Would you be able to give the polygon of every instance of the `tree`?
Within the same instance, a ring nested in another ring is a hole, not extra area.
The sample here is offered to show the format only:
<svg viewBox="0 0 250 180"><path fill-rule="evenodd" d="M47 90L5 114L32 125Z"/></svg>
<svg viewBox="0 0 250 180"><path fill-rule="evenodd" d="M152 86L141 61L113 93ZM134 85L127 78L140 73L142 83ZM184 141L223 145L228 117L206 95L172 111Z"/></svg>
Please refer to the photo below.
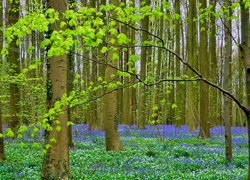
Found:
<svg viewBox="0 0 250 180"><path fill-rule="evenodd" d="M241 54L241 58L244 64L245 69L246 83L247 103L247 105L248 109L244 111L247 117L248 129L248 150L249 154L248 165L248 179L250 179L250 109L249 111L250 107L250 58L249 39L250 35L249 28L250 24L249 23L249 8L247 8L246 9L245 4L242 0L240 1L241 9L241 42L240 46Z"/></svg>
<svg viewBox="0 0 250 180"><path fill-rule="evenodd" d="M209 87L206 83L201 81L200 84L200 133L201 137L206 138L210 138L210 129L208 121L209 113ZM200 56L200 69L201 75L202 73L204 77L208 77L208 70L209 66L208 62L207 41L207 23L206 16L200 20L200 52L199 50ZM200 1L201 5L201 14L204 13L204 12L207 7L207 2L206 0L202 0Z"/></svg>
<svg viewBox="0 0 250 180"><path fill-rule="evenodd" d="M11 43L10 46L8 60L9 58L10 70L10 75L11 75L13 79L10 84L10 90L9 88L10 94L10 111L11 117L10 124L10 128L16 133L19 127L20 123L20 113L19 115L20 109L19 103L20 99L20 89L18 83L18 82L15 78L20 72L19 50L19 45L17 45L16 40L17 42L17 37L15 37ZM19 17L19 10L20 6L19 5L19 1L9 1L8 7L9 11L8 16L8 23L10 26L14 24L18 21Z"/></svg>
<svg viewBox="0 0 250 180"><path fill-rule="evenodd" d="M230 71L229 73L230 64L232 60L232 39L230 35L231 35L232 29L232 24L230 19L228 19L228 17L232 17L232 11L230 7L230 3L229 2L225 2L225 9L228 9L228 13L224 15L226 15L224 19L225 19L224 31L225 35L225 53L224 72L224 76L223 87L225 90L229 90L229 81ZM224 97L224 113L225 133L225 147L226 159L230 161L232 160L232 140L231 129L230 106L230 100L226 97Z"/></svg>
<svg viewBox="0 0 250 180"><path fill-rule="evenodd" d="M176 20L175 33L175 41L176 39L175 48L175 52L178 54L180 54L180 46L181 40L180 42L181 29L180 20L181 22L180 2L181 1L175 1L175 13L179 15L180 15L180 17ZM182 87L177 81L176 86L176 102L177 108L176 112L177 120L176 118L177 122L176 123L178 127L183 123L181 120L183 117L180 116L182 115L181 113L183 109L182 106L182 96L181 89ZM180 79L181 73L180 61L179 61L175 56L176 64L176 77L179 77Z"/></svg>
<svg viewBox="0 0 250 180"><path fill-rule="evenodd" d="M197 39L196 22L195 24L194 19L196 16L196 0L189 0L188 19L188 25L187 44L187 56L189 64L193 67L195 67L197 63ZM196 88L195 88L194 84L190 83L187 83L186 110L187 110L186 115L186 123L188 124L189 128L190 131L194 131L196 130L197 122L197 117L198 115L196 107L196 102L195 98L197 98L195 92L197 92ZM187 73L188 77L192 77L194 74L189 69Z"/></svg>
<svg viewBox="0 0 250 180"><path fill-rule="evenodd" d="M105 134L106 150L109 151L119 151L123 149L122 144L119 137L118 130L118 125L117 108L117 104L116 99L117 101L116 91L114 91L104 96L104 101L104 126ZM105 81L111 83L115 83L116 81L117 75L117 71L118 70L114 69L118 67L118 62L119 58L118 53L116 48L111 48L107 55L107 66L105 72ZM112 44L112 42L115 38L115 35L118 35L119 29L117 25L113 27L114 34L109 33L108 37L108 41ZM110 3L118 7L119 3L117 0L111 0ZM116 14L114 9L112 15L116 18ZM113 86L112 88L111 86L110 90L114 90Z"/></svg>
<svg viewBox="0 0 250 180"><path fill-rule="evenodd" d="M217 77L218 71L217 62L216 43L216 21L215 17L216 9L215 10L217 0L210 0L210 5L212 6L211 11L212 11L210 15L210 32L211 30L209 45L210 63L210 71L209 76L210 76L212 81L216 83L217 83ZM218 93L217 89L213 88L211 89L210 98L210 106L209 110L210 118L210 125L211 127L215 126L217 121L218 121L218 113L219 115L218 108Z"/></svg>
<svg viewBox="0 0 250 180"><path fill-rule="evenodd" d="M42 179L68 179L69 173L69 160L68 137L68 128L67 123L68 117L67 110L67 106L63 104L59 104L61 111L56 113L55 117L51 116L48 117L48 123L52 129L46 129L45 140L45 151L42 173ZM63 96L67 94L67 88L68 72L67 74L68 66L68 54L63 55L55 56L48 58L47 75L47 85L47 97L48 109L58 106L58 102ZM52 34L60 31L60 24L63 20L62 17L62 13L67 10L67 4L65 4L65 1L49 0L49 6L59 12L59 20L52 24L51 27Z"/></svg>
<svg viewBox="0 0 250 180"><path fill-rule="evenodd" d="M138 117L139 115L138 123L138 127L141 129L145 128L146 124L146 89L143 83L139 90L139 103L140 105L138 109ZM146 77L146 68L148 56L148 48L146 47L142 47L141 49L140 68L140 77L142 81L145 81ZM142 21L142 29L148 30L149 26L149 18L147 14ZM148 33L144 32L142 32L142 36L141 41L142 43L148 40ZM148 0L146 0L144 6L149 8L150 6L150 1Z"/></svg>
<svg viewBox="0 0 250 180"><path fill-rule="evenodd" d="M5 156L4 137L0 137L0 161L5 160L6 157ZM2 108L2 97L0 100L0 134L4 133L3 132L3 125ZM2 28L3 28L3 7L2 9L3 5L2 0L0 2L0 28ZM1 50L3 46L2 42L3 44L3 30L1 29L0 32L0 48ZM2 65L2 54L0 57L0 65Z"/></svg>

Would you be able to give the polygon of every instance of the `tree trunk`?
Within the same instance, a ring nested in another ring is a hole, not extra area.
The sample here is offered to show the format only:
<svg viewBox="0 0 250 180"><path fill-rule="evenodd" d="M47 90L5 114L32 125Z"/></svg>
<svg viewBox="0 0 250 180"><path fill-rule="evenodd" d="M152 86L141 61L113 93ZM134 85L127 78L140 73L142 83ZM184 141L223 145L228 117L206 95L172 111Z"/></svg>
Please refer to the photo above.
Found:
<svg viewBox="0 0 250 180"><path fill-rule="evenodd" d="M210 138L210 129L208 120L209 114L209 87L205 82L201 81L200 84L200 136L203 138ZM208 70L209 66L208 61L207 44L207 24L206 19L202 19L204 23L200 23L200 71L202 75L206 78L208 77ZM200 1L201 5L201 9L206 9L207 5L207 4L206 0L202 0Z"/></svg>
<svg viewBox="0 0 250 180"><path fill-rule="evenodd" d="M16 134L20 124L20 109L19 105L20 97L20 90L18 84L18 82L14 82L10 83L10 115L11 113L10 127L15 134ZM9 54L9 59L11 72L10 75L14 77L18 75L20 72L19 50L19 46L16 43L17 37L15 36L10 45ZM8 12L8 24L11 25L15 24L18 20L19 18L19 1L13 1L10 3L9 1Z"/></svg>
<svg viewBox="0 0 250 180"><path fill-rule="evenodd" d="M146 89L144 85L141 85L139 91L139 100L138 118L139 116L138 123L138 128L140 129L144 129L146 126ZM148 57L147 56L147 52L148 48L146 47L142 47L141 50L140 69L140 78L143 82L146 78L146 66ZM149 26L149 17L147 16L146 15L142 21L142 29L148 30ZM146 32L142 32L141 44L142 43L148 40L148 35ZM146 1L146 5L150 5L150 1L148 0Z"/></svg>
<svg viewBox="0 0 250 180"><path fill-rule="evenodd" d="M5 156L4 139L0 137L0 161L5 160L6 157ZM0 99L0 134L4 133L3 132L3 125L2 108L2 99ZM3 27L3 4L2 0L0 0L0 8L1 6L0 11L1 9L0 14L0 27ZM4 31L0 30L0 49L4 48L3 47L3 32ZM1 60L0 64L2 64L2 55L0 55L0 62ZM1 92L2 94L2 89ZM2 79L1 80L2 82Z"/></svg>
<svg viewBox="0 0 250 180"><path fill-rule="evenodd" d="M67 124L68 116L67 105L61 105L61 109L63 112L63 114L56 114L53 119L48 118L48 122L52 128L51 131L46 130L45 135L45 144L46 154L45 152L42 173L42 179L68 179L70 171L69 168L69 159L68 136L68 128ZM49 58L48 63L47 72L48 77L47 82L52 85L47 87L48 97L47 95L48 109L52 108L57 100L60 100L63 95L67 94L68 68L68 55L61 55L61 56ZM67 8L65 1L49 0L49 6L60 12L60 21L55 22L51 27L51 30L60 30L59 27L60 22L62 19L62 14ZM50 148L46 148L49 144Z"/></svg>
<svg viewBox="0 0 250 180"><path fill-rule="evenodd" d="M232 59L232 40L230 35L231 33L232 25L231 20L230 20L226 17L231 17L232 15L232 11L229 7L230 4L227 2L225 2L225 8L230 10L228 11L230 11L225 17L225 25L224 29L225 37L225 53L224 72L224 76L223 87L225 90L229 90L229 78L230 74L229 69L230 63ZM228 97L224 96L224 113L225 133L225 151L226 159L230 161L232 160L232 141L231 130L230 105L230 100Z"/></svg>
<svg viewBox="0 0 250 180"><path fill-rule="evenodd" d="M105 95L104 100L104 105L105 103L104 110L104 128L105 132L106 150L109 151L119 151L123 149L122 144L119 137L118 130L118 126L117 107L117 101L116 103L117 98L116 93L118 92L112 88L108 88L107 91L111 91L114 90L114 91ZM118 67L118 59L113 59L113 57L114 53L118 53L118 52L111 49L108 53L107 57L107 61L108 65L106 68L105 73L105 81L107 82L114 83L116 78L112 76L117 74L117 70L111 67L111 66L116 67ZM118 6L119 2L115 0L111 0L110 3L115 5ZM113 36L115 35L109 35L108 39L117 38ZM118 31L118 26L115 27Z"/></svg>
<svg viewBox="0 0 250 180"><path fill-rule="evenodd" d="M196 0L189 0L188 20L187 49L188 61L191 66L196 67L197 61L197 32L196 27L197 29L196 23L192 20L197 17L195 16L197 15L196 10ZM196 107L197 107L196 103L197 93L194 83L190 82L187 83L186 108L186 121L189 127L189 131L195 131L197 126L197 119L198 115ZM187 73L188 77L192 77L194 75L189 69Z"/></svg>
<svg viewBox="0 0 250 180"><path fill-rule="evenodd" d="M209 51L210 53L210 74L211 80L215 83L217 83L217 70L218 72L217 63L216 44L216 23L215 16L213 13L215 13L216 9L215 10L217 0L210 0L210 4L212 7L211 11L214 12L210 15L210 30L211 28L210 41ZM215 88L211 88L210 103L210 126L212 127L217 125L218 120L218 116L219 112L218 111L218 90Z"/></svg>
<svg viewBox="0 0 250 180"><path fill-rule="evenodd" d="M122 122L127 125L133 125L132 112L132 106L131 99L132 89L130 86L129 88L125 88L123 92L123 107L122 118ZM126 50L128 51L123 52L123 58L124 66L124 70L127 71L129 70L129 68L127 64L129 60L129 49ZM130 38L129 35L130 35L129 30L127 26L123 26L125 27L122 27L122 32L127 35L128 38ZM124 84L128 84L131 80L131 77L124 77ZM122 0L122 2L126 4L126 0Z"/></svg>
<svg viewBox="0 0 250 180"><path fill-rule="evenodd" d="M181 120L181 114L183 110L182 107L182 99L181 86L177 81L176 86L176 103L177 107L176 112L176 123L177 127L179 127L181 126L183 122ZM175 25L176 23L175 34L175 51L179 56L180 54L180 38L181 28L180 24L181 18L177 20L176 19ZM175 59L176 63L176 76L177 78L181 78L180 66L180 62L177 58ZM175 13L181 16L180 7L180 1L175 1Z"/></svg>
<svg viewBox="0 0 250 180"><path fill-rule="evenodd" d="M249 42L250 35L249 37L250 32L249 25L249 8L245 9L245 5L243 1L243 0L240 1L241 7L241 42L240 46L241 54L241 58L244 64L245 69L246 83L246 87L247 99L248 109L250 109L250 51L249 46L250 40ZM247 119L248 137L248 156L249 154L248 161L248 179L250 179L250 113L248 113L247 115L246 113Z"/></svg>

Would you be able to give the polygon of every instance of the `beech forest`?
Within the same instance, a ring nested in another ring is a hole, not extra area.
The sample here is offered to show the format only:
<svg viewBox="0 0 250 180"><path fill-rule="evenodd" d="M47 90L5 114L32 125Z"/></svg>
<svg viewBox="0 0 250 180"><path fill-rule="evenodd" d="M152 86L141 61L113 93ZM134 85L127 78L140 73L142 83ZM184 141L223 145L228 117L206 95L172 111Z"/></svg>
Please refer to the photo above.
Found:
<svg viewBox="0 0 250 180"><path fill-rule="evenodd" d="M198 179L207 180L250 179L250 10L250 0L33 0L0 0L0 179L5 180L39 179L46 180L137 180L141 179L154 180Z"/></svg>

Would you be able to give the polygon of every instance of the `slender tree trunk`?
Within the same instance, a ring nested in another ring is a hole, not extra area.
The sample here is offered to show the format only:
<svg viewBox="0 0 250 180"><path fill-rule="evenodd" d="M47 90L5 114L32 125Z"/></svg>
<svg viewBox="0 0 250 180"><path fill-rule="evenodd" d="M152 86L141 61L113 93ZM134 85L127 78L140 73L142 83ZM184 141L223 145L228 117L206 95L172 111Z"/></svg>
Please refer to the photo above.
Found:
<svg viewBox="0 0 250 180"><path fill-rule="evenodd" d="M45 139L45 146L46 152L44 156L44 159L42 171L42 179L68 179L70 171L69 168L69 163L68 132L68 128L67 124L68 116L67 105L62 105L61 107L63 114L58 114L52 119L48 118L48 122L53 129L50 131L46 130ZM53 107L56 101L60 99L64 94L67 94L68 72L67 73L68 67L68 55L61 55L61 56L49 58L47 73L48 77L47 82L52 85L47 87L47 100L49 109ZM65 1L49 0L49 6L60 12L60 21L56 21L51 27L51 30L59 30L60 24L62 14L67 8ZM46 146L51 146L47 149ZM60 127L60 129L57 128Z"/></svg>
<svg viewBox="0 0 250 180"><path fill-rule="evenodd" d="M241 42L240 46L241 54L241 58L244 64L245 69L246 83L246 87L247 99L248 109L250 109L250 51L249 46L250 40L249 42L250 35L249 37L250 32L249 25L250 25L249 20L249 8L245 9L245 5L243 1L243 0L240 1L241 7ZM246 113L247 119L248 137L248 179L250 179L250 113L248 113L247 115Z"/></svg>
<svg viewBox="0 0 250 180"><path fill-rule="evenodd" d="M10 111L11 117L10 124L10 128L16 133L19 127L20 123L20 113L19 115L20 109L19 105L20 97L20 90L17 82L14 82L10 83ZM10 75L14 77L20 73L19 51L19 47L16 43L17 38L15 36L10 45L9 54L9 59L11 72ZM8 10L8 24L11 25L15 24L18 21L19 17L19 1L13 1L10 3L9 1Z"/></svg>
<svg viewBox="0 0 250 180"><path fill-rule="evenodd" d="M142 129L146 127L146 87L143 85L140 86L139 95L139 105L138 114L139 118L138 123L138 128ZM146 66L148 57L147 54L148 48L146 47L142 47L141 50L140 69L140 77L143 82L146 78ZM146 29L146 31L149 27L149 18L147 15L142 21L142 29ZM148 35L146 32L142 32L142 37L141 41L143 44L143 42L148 40ZM150 1L148 0L146 1L146 5L150 5Z"/></svg>
<svg viewBox="0 0 250 180"><path fill-rule="evenodd" d="M74 49L73 47L69 53L67 68L68 67L67 73L68 71L68 84L67 93L69 94L73 89L73 83L72 83L74 79L74 64L75 66L74 59ZM71 123L68 127L68 142L69 148L73 148L74 146L72 132L72 127ZM69 107L67 111L68 115L68 121L72 122L72 109L70 108ZM72 4L76 1L74 0L68 0L69 5L74 5ZM68 8L73 9L71 6Z"/></svg>
<svg viewBox="0 0 250 180"><path fill-rule="evenodd" d="M122 120L124 124L129 125L133 125L132 116L132 109L131 96L131 92L132 88L128 87L130 88L125 88L123 91L123 105ZM128 51L123 52L123 58L124 66L124 70L127 71L129 70L129 68L127 64L129 60L129 49L126 50ZM123 26L125 27L122 27L122 32L127 35L128 38L129 36L129 28L128 30L127 26ZM124 77L124 84L128 84L130 82L131 78L129 77ZM126 0L122 0L122 2L126 4Z"/></svg>
<svg viewBox="0 0 250 180"><path fill-rule="evenodd" d="M217 0L210 0L210 4L212 7L211 11L212 11L211 15L210 16L210 27L211 31L210 38L210 44L209 48L210 56L210 74L211 80L215 83L217 83L217 70L218 72L217 64L216 45L216 24L215 15L212 13L215 13L216 9L215 10ZM218 113L219 115L218 108L218 90L214 88L211 89L210 104L210 125L211 127L216 126L216 122L218 122Z"/></svg>
<svg viewBox="0 0 250 180"><path fill-rule="evenodd" d="M105 104L104 109L104 126L105 134L106 150L109 151L119 151L123 149L122 144L119 137L118 130L117 108L117 104L116 99L117 101L116 91L114 91L104 96L104 103ZM112 65L114 67L118 67L118 59L113 59L113 54L118 52L115 52L113 49L108 52L107 59L107 63L111 66L107 66L105 72L105 81L108 82L114 83L116 77L112 77L112 76L117 74L117 70L111 67ZM110 3L115 5L118 6L119 2L115 0L111 0ZM108 40L115 38L114 35L108 35ZM109 91L115 90L110 88L106 90ZM116 27L118 31L119 26L116 26ZM114 14L113 15L115 16L115 12L113 12Z"/></svg>
<svg viewBox="0 0 250 180"><path fill-rule="evenodd" d="M4 139L2 138L0 138L0 161L4 160L6 159L5 154ZM3 124L2 107L2 99L0 99L0 134L4 133L3 132ZM2 29L3 25L3 4L2 0L0 0L0 26ZM4 48L3 47L3 32L4 31L0 30L0 49ZM0 62L1 60L0 64L2 64L2 55L0 55ZM2 82L2 77L1 80ZM1 92L2 94L2 89ZM2 72L1 73L2 75Z"/></svg>
<svg viewBox="0 0 250 180"><path fill-rule="evenodd" d="M131 105L132 117L131 115L132 121L131 119L133 125L134 124L136 123L137 115L136 110L137 112L137 88L132 87L131 90ZM130 29L130 38L131 40L130 44L133 45L134 45L133 41L135 40L135 31L134 29ZM131 50L131 55L135 55L135 47L132 47ZM136 77L134 76L132 76L131 80L132 82L136 82ZM134 64L132 68L136 67L135 66L135 64Z"/></svg>
<svg viewBox="0 0 250 180"><path fill-rule="evenodd" d="M67 68L68 66L68 71L67 69L68 75L67 73L68 79L68 86L67 93L69 94L73 89L73 85L72 83L74 79L74 63L73 48L72 50L69 54ZM72 134L72 125L69 125L68 128L68 139L69 137L68 142L69 148L73 148L74 146ZM68 115L68 121L72 122L72 109L70 108L69 107L67 111Z"/></svg>
<svg viewBox="0 0 250 180"><path fill-rule="evenodd" d="M183 111L182 106L182 99L181 86L177 81L176 86L176 103L177 107L176 112L176 123L177 127L181 127L179 126L182 125L181 118L181 112ZM175 34L175 52L180 55L180 38L181 28L180 24L181 18L177 20L176 19L175 25L176 23ZM176 77L179 78L180 78L181 74L180 70L180 62L177 58L175 59L176 63ZM181 16L180 7L180 1L175 1L175 13Z"/></svg>
<svg viewBox="0 0 250 180"><path fill-rule="evenodd" d="M193 21L197 14L196 11L196 0L189 0L188 20L187 49L188 61L191 66L196 67L197 61L197 32L196 27L197 29L196 23ZM196 107L197 107L196 102L197 95L196 93L197 91L194 84L190 82L187 83L186 108L186 121L189 127L189 131L194 131L196 130L197 122L197 117L198 115ZM190 71L188 70L187 75L188 73L188 77L192 77L194 74Z"/></svg>
<svg viewBox="0 0 250 180"><path fill-rule="evenodd" d="M204 138L210 138L210 126L208 121L209 113L209 86L205 83L202 80L200 83L200 136ZM201 73L204 77L208 77L208 70L209 66L208 62L207 41L207 23L206 19L203 19L203 23L200 23L200 52L199 50L200 56L200 71ZM207 5L207 1L205 0L200 0L201 5L201 9L206 9Z"/></svg>
<svg viewBox="0 0 250 180"><path fill-rule="evenodd" d="M224 29L225 37L225 53L224 72L224 76L223 87L225 90L229 90L229 78L230 74L229 69L230 63L232 59L232 40L230 35L231 33L232 25L231 20L228 19L229 16L230 18L232 14L231 8L230 10L229 7L230 4L227 2L225 2L225 7L227 10L228 8L230 12L225 16L225 25ZM230 105L230 100L229 98L224 96L224 113L225 133L225 151L226 159L230 161L232 160L232 141L231 130Z"/></svg>

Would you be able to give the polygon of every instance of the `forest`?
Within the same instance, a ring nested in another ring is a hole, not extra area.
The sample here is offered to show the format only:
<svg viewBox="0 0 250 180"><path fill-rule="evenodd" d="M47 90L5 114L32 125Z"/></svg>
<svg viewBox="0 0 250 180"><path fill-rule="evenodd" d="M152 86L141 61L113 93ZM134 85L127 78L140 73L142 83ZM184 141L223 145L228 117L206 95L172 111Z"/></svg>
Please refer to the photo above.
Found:
<svg viewBox="0 0 250 180"><path fill-rule="evenodd" d="M161 179L165 180L178 179L250 179L250 11L250 0L94 0L0 0L0 121L0 179L63 179Z"/></svg>

